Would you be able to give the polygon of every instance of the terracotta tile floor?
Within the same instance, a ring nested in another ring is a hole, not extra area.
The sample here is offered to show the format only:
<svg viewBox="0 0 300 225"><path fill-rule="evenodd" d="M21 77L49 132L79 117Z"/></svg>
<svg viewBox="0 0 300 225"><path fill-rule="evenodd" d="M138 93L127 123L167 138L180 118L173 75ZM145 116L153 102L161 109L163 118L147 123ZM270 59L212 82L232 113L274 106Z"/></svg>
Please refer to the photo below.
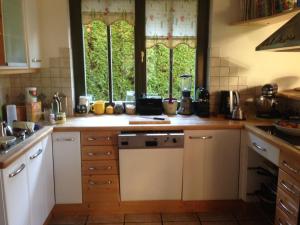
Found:
<svg viewBox="0 0 300 225"><path fill-rule="evenodd" d="M49 225L271 225L271 223L266 222L263 215L259 213L247 212L242 211L237 213L172 213L150 214L130 214L120 215L78 216L61 216L63 217L56 216L52 218Z"/></svg>

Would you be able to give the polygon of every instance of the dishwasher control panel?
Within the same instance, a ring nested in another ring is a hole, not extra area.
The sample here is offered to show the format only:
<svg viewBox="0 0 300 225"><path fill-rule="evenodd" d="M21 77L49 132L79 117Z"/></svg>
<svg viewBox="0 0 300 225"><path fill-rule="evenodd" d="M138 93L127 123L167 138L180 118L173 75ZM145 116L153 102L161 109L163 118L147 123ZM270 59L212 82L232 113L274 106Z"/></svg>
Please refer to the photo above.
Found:
<svg viewBox="0 0 300 225"><path fill-rule="evenodd" d="M184 135L183 131L179 132L170 132L166 131L164 132L139 132L137 133L125 132L118 135L118 141L119 149L135 149L156 148L183 148L184 146Z"/></svg>

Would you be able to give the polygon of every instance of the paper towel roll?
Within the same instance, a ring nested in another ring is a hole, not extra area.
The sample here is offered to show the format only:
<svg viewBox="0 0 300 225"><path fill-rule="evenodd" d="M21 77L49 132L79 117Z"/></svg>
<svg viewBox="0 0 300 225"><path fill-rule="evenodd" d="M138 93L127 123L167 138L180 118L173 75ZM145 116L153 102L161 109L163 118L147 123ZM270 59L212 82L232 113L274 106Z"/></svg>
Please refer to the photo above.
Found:
<svg viewBox="0 0 300 225"><path fill-rule="evenodd" d="M7 121L8 125L12 126L13 125L13 121L16 120L17 120L17 118L16 105L7 105L6 108Z"/></svg>

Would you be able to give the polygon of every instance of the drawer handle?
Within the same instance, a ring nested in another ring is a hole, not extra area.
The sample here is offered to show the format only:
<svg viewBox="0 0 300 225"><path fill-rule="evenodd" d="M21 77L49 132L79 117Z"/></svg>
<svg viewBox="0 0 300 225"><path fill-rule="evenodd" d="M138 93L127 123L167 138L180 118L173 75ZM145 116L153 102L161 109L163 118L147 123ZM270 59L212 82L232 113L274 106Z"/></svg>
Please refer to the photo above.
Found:
<svg viewBox="0 0 300 225"><path fill-rule="evenodd" d="M294 191L294 185L288 183L282 180L280 183L283 188L284 186L284 189L292 194L297 196L298 198L299 194L295 189Z"/></svg>
<svg viewBox="0 0 300 225"><path fill-rule="evenodd" d="M30 158L30 160L32 160L38 157L43 151L43 149L39 149L38 152L28 158Z"/></svg>
<svg viewBox="0 0 300 225"><path fill-rule="evenodd" d="M112 166L108 166L106 167L102 167L98 169L102 170L112 170ZM97 168L93 167L89 167L89 170L92 171L97 170Z"/></svg>
<svg viewBox="0 0 300 225"><path fill-rule="evenodd" d="M56 141L59 142L74 142L75 140L75 138L71 138L73 137L69 138L57 138Z"/></svg>
<svg viewBox="0 0 300 225"><path fill-rule="evenodd" d="M22 172L25 168L26 167L25 164L21 164L21 165L18 169L13 172L14 173L9 174L9 178L12 178L16 176Z"/></svg>
<svg viewBox="0 0 300 225"><path fill-rule="evenodd" d="M189 139L193 139L191 140L196 139L198 139L205 140L214 138L211 136L189 136Z"/></svg>
<svg viewBox="0 0 300 225"><path fill-rule="evenodd" d="M300 171L296 169L291 166L285 161L282 162L283 166L284 166L290 170L292 172L296 174L300 173L298 172Z"/></svg>
<svg viewBox="0 0 300 225"><path fill-rule="evenodd" d="M254 142L251 144L257 149L261 151L266 152L267 150L256 143Z"/></svg>
<svg viewBox="0 0 300 225"><path fill-rule="evenodd" d="M87 140L90 141L96 141L96 138L90 137L88 137Z"/></svg>
<svg viewBox="0 0 300 225"><path fill-rule="evenodd" d="M279 200L279 205L283 208L286 213L288 213L288 214L293 216L294 214L294 212L289 209L283 202L282 200Z"/></svg>
<svg viewBox="0 0 300 225"><path fill-rule="evenodd" d="M100 183L94 182L96 181L89 180L88 184L89 182L89 185L93 186L100 185L109 185L113 183L111 180L104 181Z"/></svg>
<svg viewBox="0 0 300 225"><path fill-rule="evenodd" d="M39 63L43 61L41 59L33 58L32 59L33 64L34 63Z"/></svg>
<svg viewBox="0 0 300 225"><path fill-rule="evenodd" d="M99 153L88 152L88 156L92 157L96 155L102 155L109 156L113 153L109 151L105 152L97 152Z"/></svg>

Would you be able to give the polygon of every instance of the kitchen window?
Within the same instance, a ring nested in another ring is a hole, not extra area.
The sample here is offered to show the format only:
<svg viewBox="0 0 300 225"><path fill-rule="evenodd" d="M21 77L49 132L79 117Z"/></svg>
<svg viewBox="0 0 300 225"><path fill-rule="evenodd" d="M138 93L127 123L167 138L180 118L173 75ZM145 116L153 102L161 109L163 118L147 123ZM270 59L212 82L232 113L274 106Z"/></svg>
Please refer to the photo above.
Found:
<svg viewBox="0 0 300 225"><path fill-rule="evenodd" d="M125 100L127 91L134 90L137 97L147 94L159 95L165 98L171 94L178 99L181 95L179 75L184 74L191 74L195 82L193 90L197 84L205 87L206 83L209 4L209 0L115 0L69 0L70 10L73 56L73 65L76 101L80 95L91 94L98 99L102 99L110 102L120 100Z"/></svg>

